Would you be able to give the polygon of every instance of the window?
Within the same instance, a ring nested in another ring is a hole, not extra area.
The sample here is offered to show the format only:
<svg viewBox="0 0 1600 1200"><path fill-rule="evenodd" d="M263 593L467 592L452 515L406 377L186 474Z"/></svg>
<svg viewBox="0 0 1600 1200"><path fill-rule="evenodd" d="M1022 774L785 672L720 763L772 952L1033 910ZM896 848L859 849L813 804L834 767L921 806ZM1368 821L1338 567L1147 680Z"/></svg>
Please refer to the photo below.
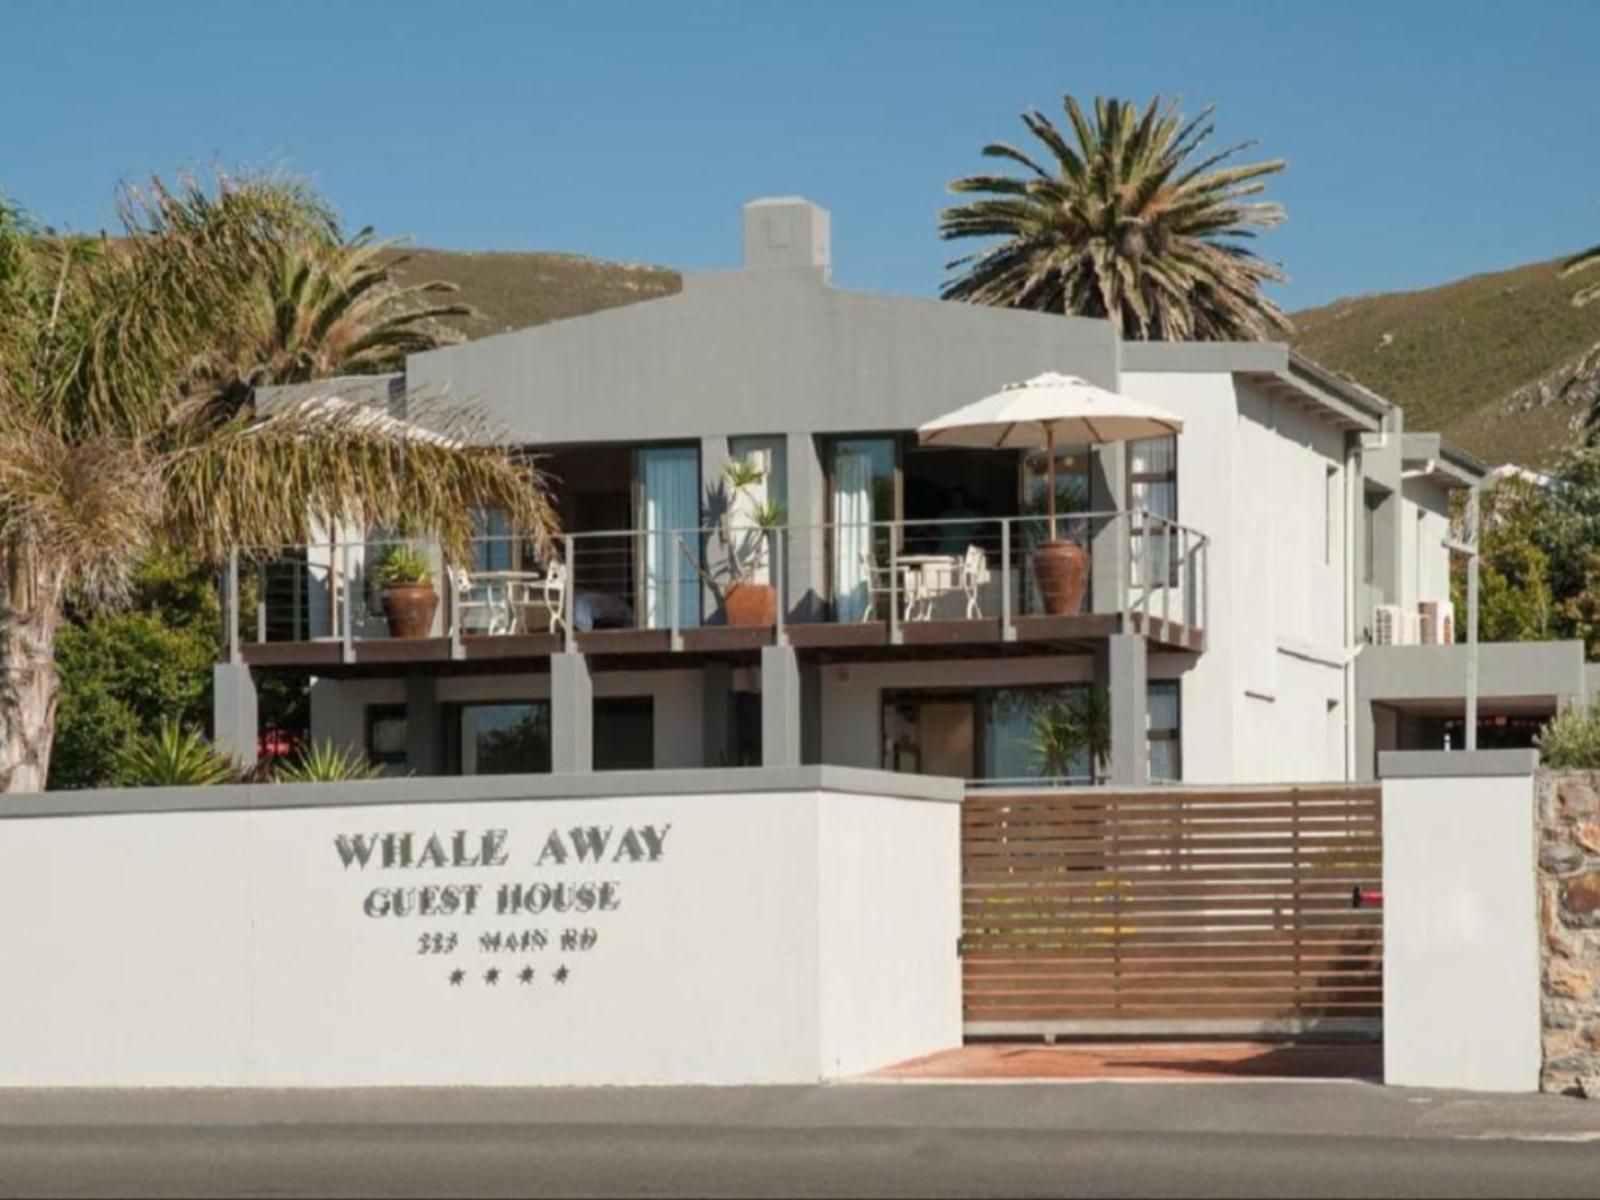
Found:
<svg viewBox="0 0 1600 1200"><path fill-rule="evenodd" d="M1177 440L1174 435L1128 442L1129 508L1147 510L1156 518L1175 523L1178 519ZM1155 559L1162 536L1161 520L1151 522L1152 546L1142 546L1143 529L1137 526L1133 529L1133 586L1158 585L1160 581ZM1182 540L1174 534L1171 538L1165 584L1174 587L1178 582L1178 572L1182 551Z"/></svg>
<svg viewBox="0 0 1600 1200"><path fill-rule="evenodd" d="M1332 565L1336 532L1336 517L1338 505L1338 468L1330 464L1325 470L1324 495L1324 565Z"/></svg>
<svg viewBox="0 0 1600 1200"><path fill-rule="evenodd" d="M598 771L623 770L649 770L655 767L654 736L654 702L651 696L596 699L593 703L593 770Z"/></svg>
<svg viewBox="0 0 1600 1200"><path fill-rule="evenodd" d="M478 572L512 570L513 566L513 554L514 540L508 514L502 509L483 510L473 511L473 569Z"/></svg>
<svg viewBox="0 0 1600 1200"><path fill-rule="evenodd" d="M467 704L455 707L455 718L447 727L454 734L450 757L457 772L464 775L521 773L545 773L551 770L550 704L547 700L524 702Z"/></svg>
<svg viewBox="0 0 1600 1200"><path fill-rule="evenodd" d="M365 710L366 724L366 748L369 761L377 765L406 766L409 736L406 705L402 704L367 705Z"/></svg>
<svg viewBox="0 0 1600 1200"><path fill-rule="evenodd" d="M1179 681L1175 680L1150 681L1147 686L1147 710L1149 753L1149 775L1152 781L1175 782L1182 779L1181 744L1181 697Z"/></svg>
<svg viewBox="0 0 1600 1200"><path fill-rule="evenodd" d="M878 523L899 519L897 442L892 438L852 438L833 442L830 464L831 576L837 621L856 621L875 611L879 620L884 618L883 601L874 599L888 565L892 527Z"/></svg>
<svg viewBox="0 0 1600 1200"><path fill-rule="evenodd" d="M1369 584L1376 582L1377 547L1377 512L1382 503L1382 494L1369 491L1364 494L1362 525L1363 554L1362 581Z"/></svg>
<svg viewBox="0 0 1600 1200"><path fill-rule="evenodd" d="M1086 685L1042 686L884 693L882 710L883 766L887 770L989 780L1029 780L1045 778L1082 783L1092 778L1089 744L1048 720L1063 706L1078 714L1084 725L1104 740L1105 710L1091 703L1091 689Z"/></svg>

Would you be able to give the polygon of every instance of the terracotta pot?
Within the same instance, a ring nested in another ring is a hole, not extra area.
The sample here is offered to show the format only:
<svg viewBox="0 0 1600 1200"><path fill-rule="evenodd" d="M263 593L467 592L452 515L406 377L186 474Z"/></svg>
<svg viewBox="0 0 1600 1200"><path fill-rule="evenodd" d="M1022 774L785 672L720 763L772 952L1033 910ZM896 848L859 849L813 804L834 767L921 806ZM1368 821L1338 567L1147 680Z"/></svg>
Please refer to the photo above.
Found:
<svg viewBox="0 0 1600 1200"><path fill-rule="evenodd" d="M1081 609L1091 558L1082 545L1070 540L1041 542L1034 551L1033 560L1034 573L1046 614L1054 616L1077 614Z"/></svg>
<svg viewBox="0 0 1600 1200"><path fill-rule="evenodd" d="M724 603L727 621L730 626L751 627L772 626L776 624L777 599L775 586L767 584L741 584L733 587L726 594Z"/></svg>
<svg viewBox="0 0 1600 1200"><path fill-rule="evenodd" d="M382 591L382 604L388 624L390 636L394 638L420 638L430 636L439 598L432 584L412 583L385 586Z"/></svg>

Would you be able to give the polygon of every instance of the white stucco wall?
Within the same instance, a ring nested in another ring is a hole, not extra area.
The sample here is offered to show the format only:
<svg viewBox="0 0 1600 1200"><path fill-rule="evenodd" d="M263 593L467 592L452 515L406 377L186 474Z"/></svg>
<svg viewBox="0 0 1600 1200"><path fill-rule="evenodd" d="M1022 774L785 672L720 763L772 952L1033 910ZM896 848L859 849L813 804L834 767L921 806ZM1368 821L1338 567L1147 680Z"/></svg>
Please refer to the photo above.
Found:
<svg viewBox="0 0 1600 1200"><path fill-rule="evenodd" d="M1449 494L1441 485L1423 479L1406 479L1402 485L1401 530L1404 567L1400 584L1401 601L1411 612L1423 600L1444 601L1450 600L1449 552L1442 543L1449 533Z"/></svg>
<svg viewBox="0 0 1600 1200"><path fill-rule="evenodd" d="M319 1086L742 1083L816 1082L960 1044L958 804L946 799L812 789L768 791L746 789L571 799L503 799L206 812L158 812L0 820L0 904L32 915L8 930L6 986L0 993L0 1086ZM456 830L472 856L484 857L483 835L493 830L504 863L384 869L343 863L338 836L413 832L417 850L436 831L450 854ZM501 885L612 883L615 907L600 912L502 916L495 911ZM476 912L426 917L384 915L378 890L432 885L481 886ZM551 837L570 847L574 829L610 830L604 862L539 862ZM398 789L486 786L479 781L408 781L336 786L365 800ZM550 945L511 952L483 950L480 935L543 931ZM659 839L659 857L617 854L627 831L651 828ZM592 948L561 948L567 930L594 930ZM453 949L422 954L430 934L458 935ZM530 791L561 786L548 778L522 782ZM113 798L137 808L140 792Z"/></svg>
<svg viewBox="0 0 1600 1200"><path fill-rule="evenodd" d="M1344 778L1346 768L1342 745L1345 593L1346 473L1343 432L1299 408L1225 373L1124 372L1122 391L1174 411L1186 419L1179 450L1179 519L1210 537L1207 649L1183 676L1184 774L1186 783L1241 783ZM1329 701L1339 706L1330 719Z"/></svg>
<svg viewBox="0 0 1600 1200"><path fill-rule="evenodd" d="M1540 981L1532 778L1528 775L1477 777L1447 776L1385 779L1383 785L1384 964L1385 970L1384 1037L1386 1082L1395 1085L1518 1092L1537 1091L1540 1071ZM1461 760L1465 754L1436 756Z"/></svg>

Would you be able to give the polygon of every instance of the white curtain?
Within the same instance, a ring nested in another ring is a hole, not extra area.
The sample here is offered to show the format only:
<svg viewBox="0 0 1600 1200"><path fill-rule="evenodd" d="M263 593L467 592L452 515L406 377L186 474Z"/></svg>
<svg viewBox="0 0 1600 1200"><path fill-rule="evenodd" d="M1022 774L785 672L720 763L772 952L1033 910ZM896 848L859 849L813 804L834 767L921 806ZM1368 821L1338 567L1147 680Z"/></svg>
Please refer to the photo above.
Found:
<svg viewBox="0 0 1600 1200"><path fill-rule="evenodd" d="M869 578L866 562L872 550L872 487L873 463L869 456L842 452L835 458L833 508L835 526L833 574L835 589L836 620L845 622L861 620L867 609L869 600ZM888 613L881 611L876 616L885 620Z"/></svg>
<svg viewBox="0 0 1600 1200"><path fill-rule="evenodd" d="M676 548L680 534L690 554L698 556L700 544L699 465L698 451L691 446L642 449L640 459L644 508L645 552L644 575L645 628L669 628L673 619L672 579L677 572L677 615L680 628L700 625L700 579L690 562Z"/></svg>

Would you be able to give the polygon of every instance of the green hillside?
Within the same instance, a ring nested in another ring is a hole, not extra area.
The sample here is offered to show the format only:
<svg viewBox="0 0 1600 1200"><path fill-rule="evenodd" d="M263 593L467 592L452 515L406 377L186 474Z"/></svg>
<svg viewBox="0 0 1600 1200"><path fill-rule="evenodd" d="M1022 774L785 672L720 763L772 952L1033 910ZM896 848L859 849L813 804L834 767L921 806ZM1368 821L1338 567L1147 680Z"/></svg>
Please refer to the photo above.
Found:
<svg viewBox="0 0 1600 1200"><path fill-rule="evenodd" d="M1490 462L1544 463L1575 434L1600 383L1600 303L1579 310L1569 303L1577 281L1557 277L1558 260L1475 276L1425 290L1356 297L1295 314L1297 347L1313 359L1360 382L1404 407L1408 429L1439 431Z"/></svg>
<svg viewBox="0 0 1600 1200"><path fill-rule="evenodd" d="M1578 310L1568 302L1576 281L1558 279L1556 261L1471 277L1430 289L1356 297L1295 314L1297 348L1330 369L1348 375L1406 408L1408 429L1440 431L1490 462L1544 463L1573 438L1600 384L1600 303ZM474 338L672 294L681 289L681 275L664 267L613 263L579 256L541 253L473 253L420 249L399 269L403 280L448 279L481 315L456 322L462 333Z"/></svg>

